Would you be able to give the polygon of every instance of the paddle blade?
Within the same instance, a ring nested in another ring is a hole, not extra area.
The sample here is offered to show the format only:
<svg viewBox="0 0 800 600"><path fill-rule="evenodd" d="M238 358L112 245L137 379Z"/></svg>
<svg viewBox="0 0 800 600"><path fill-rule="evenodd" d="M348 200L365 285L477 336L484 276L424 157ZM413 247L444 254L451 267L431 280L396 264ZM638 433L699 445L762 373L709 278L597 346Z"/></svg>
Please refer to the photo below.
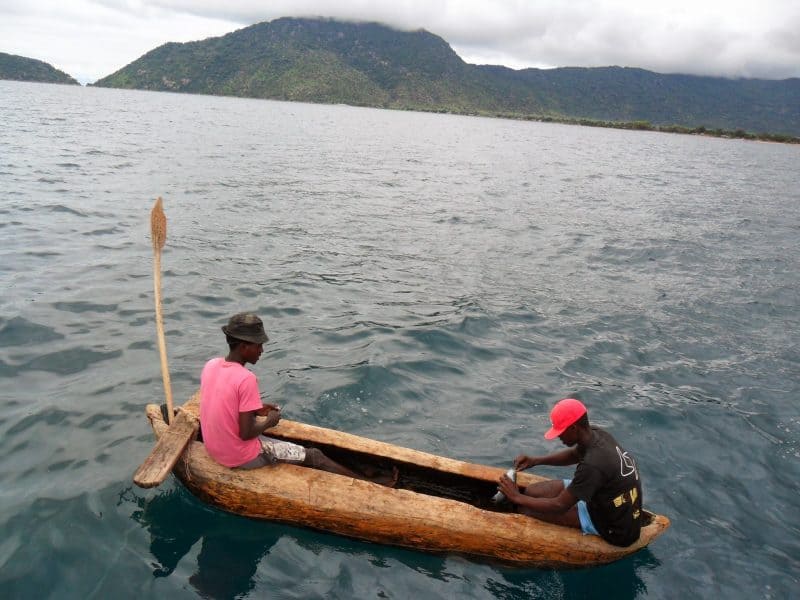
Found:
<svg viewBox="0 0 800 600"><path fill-rule="evenodd" d="M151 237L154 250L160 252L164 245L166 240L167 230L167 220L163 208L162 198L158 197L151 211Z"/></svg>
<svg viewBox="0 0 800 600"><path fill-rule="evenodd" d="M180 411L171 424L162 433L153 449L134 475L133 480L136 485L143 488L149 488L157 486L166 479L189 444L195 437L200 427L198 419L187 411ZM161 420L160 409L156 407L158 413L157 418ZM152 419L157 417L148 415Z"/></svg>

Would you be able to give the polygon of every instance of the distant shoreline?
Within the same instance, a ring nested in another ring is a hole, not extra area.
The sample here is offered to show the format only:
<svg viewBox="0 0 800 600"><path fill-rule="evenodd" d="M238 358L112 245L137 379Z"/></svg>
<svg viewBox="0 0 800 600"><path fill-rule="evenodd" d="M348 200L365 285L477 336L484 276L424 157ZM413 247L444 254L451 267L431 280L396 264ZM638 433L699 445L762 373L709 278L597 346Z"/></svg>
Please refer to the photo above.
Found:
<svg viewBox="0 0 800 600"><path fill-rule="evenodd" d="M496 112L467 112L461 113L449 110L428 110L411 108L402 110L411 110L421 112L441 113L468 116L475 116L523 121L530 121L615 129L691 135L699 135L709 137L789 144L800 144L800 138L785 134L763 133L752 133L741 129L729 130L699 126L693 127L677 125L656 125L646 121L608 121L580 118L559 117Z"/></svg>
<svg viewBox="0 0 800 600"><path fill-rule="evenodd" d="M113 88L86 83L77 85L84 88L109 89L127 89L131 91L197 95L204 95L214 97L237 98L289 102L296 102L334 106L343 105L361 108L369 108L467 116L473 116L521 121L529 121L637 131L644 131L690 135L696 135L726 139L736 139L787 144L800 144L800 138L786 134L748 132L742 129L730 130L700 126L693 127L678 125L658 125L645 121L607 121L584 118L576 118L482 111L470 111L460 112L449 109L428 109L417 107L388 107L341 103L314 102L306 100L289 100L274 98L256 98L252 97L220 94L201 94L176 91L154 90L131 88ZM8 79L0 79L2 81L14 81L22 83L40 83L58 85L64 85L60 82L31 81Z"/></svg>

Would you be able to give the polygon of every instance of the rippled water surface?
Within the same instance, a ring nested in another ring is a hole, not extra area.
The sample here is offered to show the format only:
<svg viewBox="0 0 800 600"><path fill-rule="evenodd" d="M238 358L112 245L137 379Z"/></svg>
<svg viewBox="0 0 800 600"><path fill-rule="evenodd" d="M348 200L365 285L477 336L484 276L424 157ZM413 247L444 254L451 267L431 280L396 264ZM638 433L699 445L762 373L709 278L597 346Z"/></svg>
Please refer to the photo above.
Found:
<svg viewBox="0 0 800 600"><path fill-rule="evenodd" d="M792 146L419 113L3 82L0 99L0 588L11 598L271 597L292 598L689 598L787 598L800 584L800 483L800 287L800 149ZM516 570L359 542L308 530L246 520L207 508L173 480L149 492L132 486L131 475L153 445L143 406L163 399L154 328L149 209L160 194L170 223L163 260L166 333L174 395L183 400L196 389L203 361L225 351L220 326L233 311L257 310L272 338L255 370L267 395L283 406L285 416L438 454L505 467L519 452L544 453L559 446L542 438L550 405L567 394L583 398L594 421L610 430L638 457L647 507L670 516L673 527L647 550L611 566L574 571Z"/></svg>

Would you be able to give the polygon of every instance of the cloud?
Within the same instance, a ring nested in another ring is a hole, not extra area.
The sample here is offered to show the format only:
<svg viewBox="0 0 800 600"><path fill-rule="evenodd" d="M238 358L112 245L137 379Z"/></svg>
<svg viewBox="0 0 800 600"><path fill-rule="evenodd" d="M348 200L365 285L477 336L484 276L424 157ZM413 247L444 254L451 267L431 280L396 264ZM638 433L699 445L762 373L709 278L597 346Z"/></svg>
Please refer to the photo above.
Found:
<svg viewBox="0 0 800 600"><path fill-rule="evenodd" d="M469 63L504 64L511 67L596 66L614 65L639 67L659 72L773 78L800 77L800 4L794 0L729 1L665 0L656 4L639 0L505 0L397 0L385 3L361 0L340 0L333 2L318 0L105 0L4 0L0 8L0 50L45 60L85 82L112 73L157 46L168 41L186 41L221 35L248 25L285 16L327 16L346 20L377 21L402 29L425 29L443 37Z"/></svg>

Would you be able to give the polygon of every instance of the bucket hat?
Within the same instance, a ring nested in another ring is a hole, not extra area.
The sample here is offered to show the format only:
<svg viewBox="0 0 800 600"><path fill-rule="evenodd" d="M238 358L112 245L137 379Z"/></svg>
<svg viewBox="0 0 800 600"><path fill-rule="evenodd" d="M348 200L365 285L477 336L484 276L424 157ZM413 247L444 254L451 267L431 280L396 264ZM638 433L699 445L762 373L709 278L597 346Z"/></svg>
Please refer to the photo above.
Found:
<svg viewBox="0 0 800 600"><path fill-rule="evenodd" d="M569 427L588 412L583 403L576 399L572 398L567 398L558 401L551 411L550 416L552 427L543 435L547 439L553 439L559 436Z"/></svg>
<svg viewBox="0 0 800 600"><path fill-rule="evenodd" d="M264 329L262 320L256 315L252 313L239 313L230 317L228 324L221 328L224 333L233 338L244 341L258 344L262 344L268 341L268 337Z"/></svg>

